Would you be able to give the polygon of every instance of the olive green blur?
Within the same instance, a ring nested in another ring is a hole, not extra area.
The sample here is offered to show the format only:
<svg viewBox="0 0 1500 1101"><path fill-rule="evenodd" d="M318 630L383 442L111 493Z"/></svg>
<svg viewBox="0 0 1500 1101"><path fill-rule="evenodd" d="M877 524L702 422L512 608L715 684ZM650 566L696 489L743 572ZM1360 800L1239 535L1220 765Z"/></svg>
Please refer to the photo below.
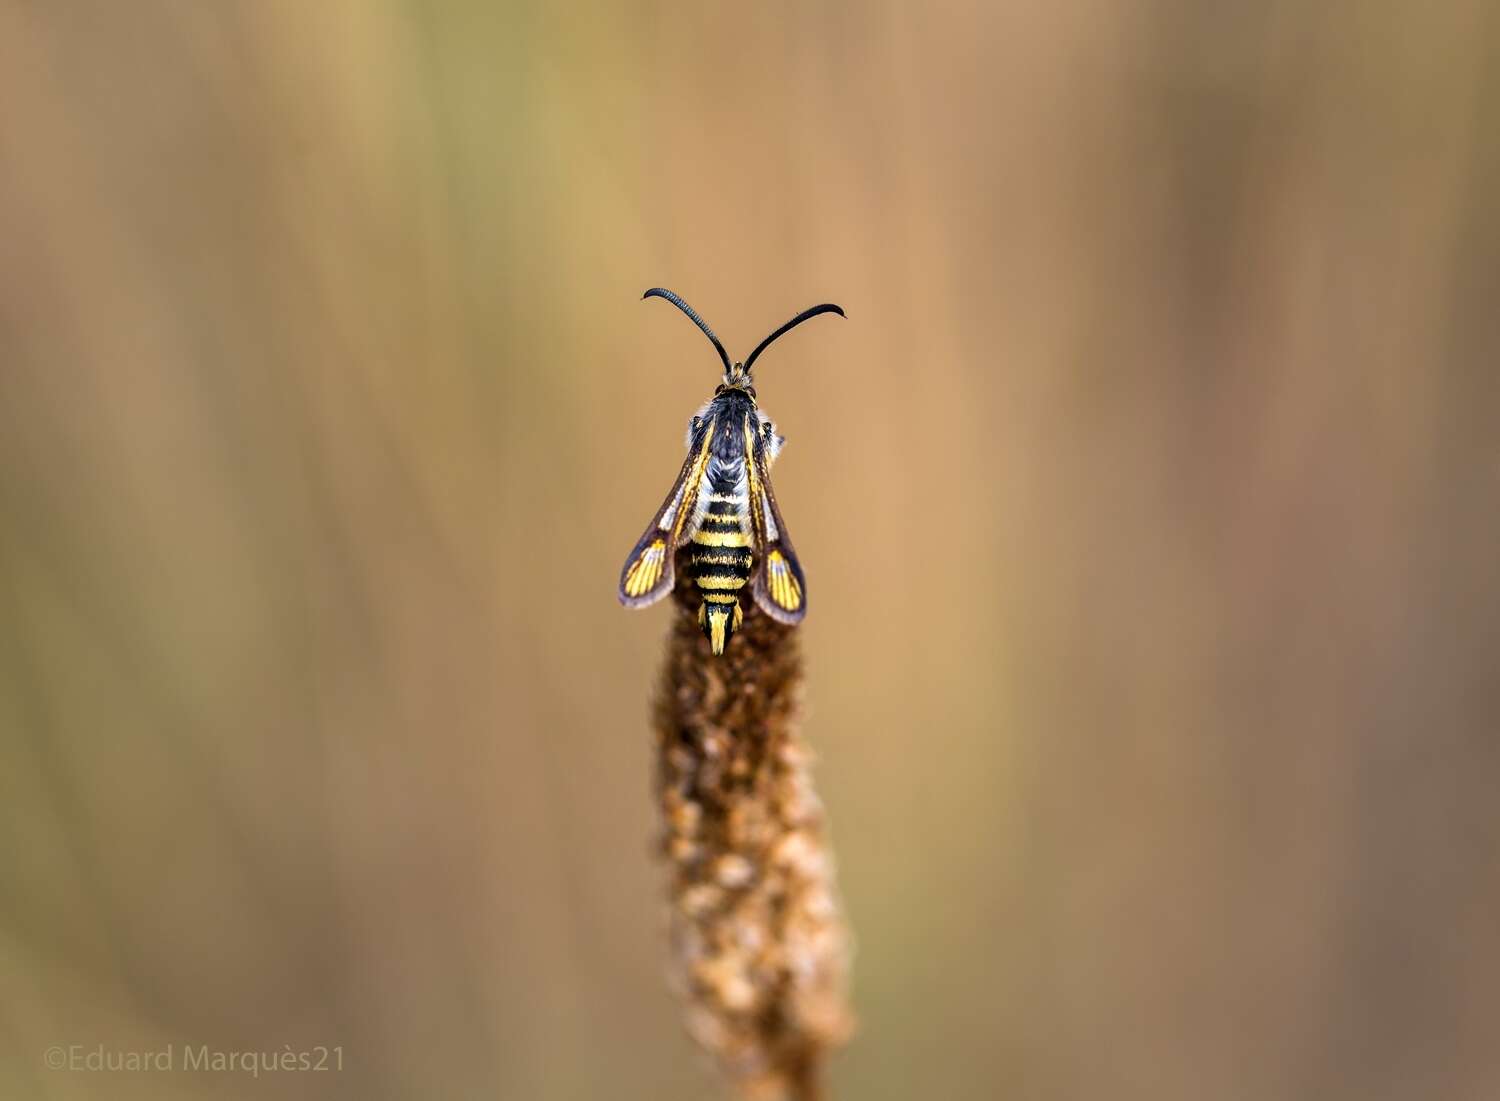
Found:
<svg viewBox="0 0 1500 1101"><path fill-rule="evenodd" d="M671 612L618 607L619 568L681 466L685 423L719 380L718 356L689 320L641 291L669 286L701 312L736 358L801 308L831 300L848 311L790 332L755 364L758 398L787 439L774 484L808 581L806 724L852 923L858 1035L831 1068L836 1101L1398 1101L1500 1097L1500 124L1500 15L1487 2L1113 3L516 6L500 2L0 0L0 1097L52 1101L412 1099L699 1101L719 1094L668 989L647 712ZM187 1047L264 1055L342 1046L341 1072L185 1070ZM173 1072L49 1070L52 1046L176 1052Z"/></svg>

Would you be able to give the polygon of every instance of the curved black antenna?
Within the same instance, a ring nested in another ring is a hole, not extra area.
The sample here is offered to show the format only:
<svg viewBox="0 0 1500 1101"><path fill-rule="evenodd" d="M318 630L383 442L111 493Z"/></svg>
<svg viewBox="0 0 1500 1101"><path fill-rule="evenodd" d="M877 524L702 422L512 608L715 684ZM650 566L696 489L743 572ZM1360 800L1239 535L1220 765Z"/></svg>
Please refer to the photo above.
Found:
<svg viewBox="0 0 1500 1101"><path fill-rule="evenodd" d="M744 363L744 370L748 373L753 363L762 351L775 340L796 326L809 319L824 313L835 313L842 317L846 316L842 308L836 304L826 303L806 309L766 337L754 350Z"/></svg>
<svg viewBox="0 0 1500 1101"><path fill-rule="evenodd" d="M659 297L669 301L687 315L708 337L716 349L727 373L731 370L731 363L728 355L721 343L710 328L690 306L674 293L663 288L652 288L645 292L641 298Z"/></svg>

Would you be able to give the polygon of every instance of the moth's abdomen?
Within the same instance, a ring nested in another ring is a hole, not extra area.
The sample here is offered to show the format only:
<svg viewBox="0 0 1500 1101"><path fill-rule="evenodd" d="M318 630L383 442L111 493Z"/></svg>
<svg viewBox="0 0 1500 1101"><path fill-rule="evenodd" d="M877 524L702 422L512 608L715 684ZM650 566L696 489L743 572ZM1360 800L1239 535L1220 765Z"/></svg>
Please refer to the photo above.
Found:
<svg viewBox="0 0 1500 1101"><path fill-rule="evenodd" d="M742 614L738 598L750 575L752 556L748 526L747 506L744 498L732 494L712 493L702 522L692 535L689 556L692 577L701 594L699 621L715 655L722 654L730 637L741 626Z"/></svg>

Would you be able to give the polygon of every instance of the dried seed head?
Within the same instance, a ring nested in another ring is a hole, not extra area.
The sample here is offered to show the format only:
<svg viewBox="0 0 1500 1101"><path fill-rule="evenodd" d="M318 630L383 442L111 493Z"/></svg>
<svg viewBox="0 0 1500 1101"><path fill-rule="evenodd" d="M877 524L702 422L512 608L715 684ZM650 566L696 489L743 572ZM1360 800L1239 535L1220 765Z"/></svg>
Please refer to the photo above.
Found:
<svg viewBox="0 0 1500 1101"><path fill-rule="evenodd" d="M803 670L796 632L760 613L744 595L745 621L722 656L713 656L696 620L696 598L681 568L676 607L656 709L657 775L669 885L669 935L673 986L686 998L688 1033L714 1056L747 1099L813 1099L824 1056L846 1040L853 1026L846 994L848 944L823 825L823 811L810 779L812 756L796 731Z"/></svg>

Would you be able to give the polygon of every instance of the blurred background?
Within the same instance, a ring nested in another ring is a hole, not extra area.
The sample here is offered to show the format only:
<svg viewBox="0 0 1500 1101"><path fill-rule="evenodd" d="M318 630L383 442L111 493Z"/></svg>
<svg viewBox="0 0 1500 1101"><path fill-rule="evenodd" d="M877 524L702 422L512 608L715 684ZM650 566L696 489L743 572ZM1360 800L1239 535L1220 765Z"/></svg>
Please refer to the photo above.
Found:
<svg viewBox="0 0 1500 1101"><path fill-rule="evenodd" d="M835 1098L1492 1098L1500 1095L1500 586L1496 580L1500 462L1500 18L1487 3L852 5L544 7L497 3L3 3L0 18L0 1097L700 1099L719 1095L666 990L646 715L669 613L616 606L618 568L678 470L685 421L718 381L714 352L683 317L640 291L664 284L694 304L738 356L801 307L832 299L850 315L799 328L757 365L759 395L787 437L776 486L810 581L808 723L855 930L858 1037L834 1065ZM342 1045L337 1074L94 1074L46 1069L50 1044L147 1050L173 1043L262 1051Z"/></svg>

